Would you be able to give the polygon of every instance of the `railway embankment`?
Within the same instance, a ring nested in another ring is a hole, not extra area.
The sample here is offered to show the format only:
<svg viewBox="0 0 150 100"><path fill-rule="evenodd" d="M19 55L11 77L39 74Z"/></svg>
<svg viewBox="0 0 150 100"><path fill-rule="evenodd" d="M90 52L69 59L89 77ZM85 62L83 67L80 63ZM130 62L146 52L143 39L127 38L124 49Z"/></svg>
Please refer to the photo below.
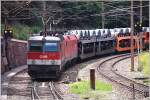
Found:
<svg viewBox="0 0 150 100"><path fill-rule="evenodd" d="M90 79L90 69L95 69L95 76L96 80L100 80L102 82L106 84L112 84L105 79L105 78L98 74L100 73L97 71L97 68L99 65L103 60L104 59L100 59L98 60L93 63L89 64L78 72L78 74L77 78L81 80L82 81L86 81L84 80L89 81ZM108 92L104 91L97 91L99 92L95 91L95 93L93 90L92 94L91 92L92 96L90 94L84 95L84 99L85 98L87 97L88 99L97 100L101 99L102 100L117 99L114 93L114 86L113 86L111 91Z"/></svg>
<svg viewBox="0 0 150 100"><path fill-rule="evenodd" d="M149 82L147 81L149 80L148 77L147 73L145 74L146 71L145 71L147 67L145 66L140 66L143 68L141 69L139 66L143 64L144 63L140 61L138 64L138 58L136 55L135 60L134 66L134 70L135 71L131 72L131 59L129 58L121 61L115 64L114 69L117 73L128 78L132 80L143 84L147 84L147 86ZM139 72L139 67L140 69L140 70ZM146 58L145 60L147 60Z"/></svg>
<svg viewBox="0 0 150 100"><path fill-rule="evenodd" d="M2 40L1 45L1 51L2 49L1 54L1 73L3 74L8 71L19 66L26 65L26 61L27 62L26 60L27 46L27 41L25 41L14 39L8 40L8 42L7 49L5 49L6 44L2 38L1 42ZM7 53L7 57L6 55Z"/></svg>
<svg viewBox="0 0 150 100"><path fill-rule="evenodd" d="M133 95L131 90L124 87L125 86L119 85L114 82L109 81L107 78L103 77L103 75L99 74L99 71L97 71L97 68L101 62L105 61L105 59L103 59L99 60L99 61L88 65L84 68L80 70L78 74L78 78L80 78L82 80L88 80L90 79L89 75L90 77L90 70L91 68L96 70L96 80L100 80L105 82L107 83L111 83L113 87L111 92L107 94L105 94L104 98L100 98L103 99L111 99L120 100L124 99L122 100L127 100L132 99L132 95ZM130 67L131 69L130 62L130 58L126 58L128 59L121 60L120 62L117 62L113 69L118 73L118 72L122 75L134 81L135 79L138 84L139 82L134 78L143 78L144 76L142 72L138 72L137 70L138 68L137 63L138 65L137 60L137 58L135 58L135 70L134 72L130 72ZM137 92L136 97L136 99L140 100L142 97L142 95L139 95ZM106 64L104 67L108 67ZM102 70L101 67L100 70ZM109 74L111 74L110 72Z"/></svg>

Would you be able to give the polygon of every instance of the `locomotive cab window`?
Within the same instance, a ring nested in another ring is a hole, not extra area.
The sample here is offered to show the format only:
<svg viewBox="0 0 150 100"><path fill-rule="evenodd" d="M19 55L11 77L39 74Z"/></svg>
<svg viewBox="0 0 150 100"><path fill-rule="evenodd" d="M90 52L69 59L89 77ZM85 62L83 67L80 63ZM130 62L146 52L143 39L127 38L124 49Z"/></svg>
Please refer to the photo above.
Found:
<svg viewBox="0 0 150 100"><path fill-rule="evenodd" d="M48 43L44 43L44 47L43 48L45 52L54 52L58 51L58 43L54 42L50 43L51 42L46 42Z"/></svg>
<svg viewBox="0 0 150 100"><path fill-rule="evenodd" d="M36 42L33 42L29 43L29 51L38 52L38 51L42 51L42 43L38 42L40 43Z"/></svg>

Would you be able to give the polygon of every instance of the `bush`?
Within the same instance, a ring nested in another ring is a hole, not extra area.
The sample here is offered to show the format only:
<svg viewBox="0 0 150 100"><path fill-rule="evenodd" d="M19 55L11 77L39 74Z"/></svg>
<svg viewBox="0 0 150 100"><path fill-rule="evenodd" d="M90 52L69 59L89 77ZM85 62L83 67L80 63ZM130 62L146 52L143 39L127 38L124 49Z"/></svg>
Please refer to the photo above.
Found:
<svg viewBox="0 0 150 100"><path fill-rule="evenodd" d="M150 54L147 52L143 53L140 55L140 57L141 66L142 68L143 66L142 71L147 77L150 73L150 66L149 68L150 62Z"/></svg>
<svg viewBox="0 0 150 100"><path fill-rule="evenodd" d="M14 24L16 25L12 25L11 28L13 32L13 38L19 39L22 40L27 40L29 36L29 33L38 33L41 29L42 28L38 26L34 26L30 27L26 25L18 24ZM1 27L1 33L3 33L4 28L4 24L2 24Z"/></svg>
<svg viewBox="0 0 150 100"><path fill-rule="evenodd" d="M32 28L31 26L32 33L37 33L41 31L43 29L41 27L37 26L33 26Z"/></svg>
<svg viewBox="0 0 150 100"><path fill-rule="evenodd" d="M31 28L25 25L16 25L12 27L14 39L15 38L23 40L27 40L28 37L30 32L31 32Z"/></svg>
<svg viewBox="0 0 150 100"><path fill-rule="evenodd" d="M140 65L137 70L140 72L142 72L143 68L143 65Z"/></svg>

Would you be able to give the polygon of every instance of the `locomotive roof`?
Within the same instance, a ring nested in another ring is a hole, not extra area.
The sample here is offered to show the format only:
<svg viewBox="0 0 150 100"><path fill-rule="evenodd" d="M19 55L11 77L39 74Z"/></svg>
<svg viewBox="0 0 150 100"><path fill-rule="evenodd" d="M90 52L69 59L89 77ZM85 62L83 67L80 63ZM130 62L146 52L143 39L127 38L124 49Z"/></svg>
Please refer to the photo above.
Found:
<svg viewBox="0 0 150 100"><path fill-rule="evenodd" d="M59 37L51 36L45 36L47 37L41 36L33 36L28 38L30 39L28 40L33 40L42 41L43 39L49 41L60 41L60 38Z"/></svg>

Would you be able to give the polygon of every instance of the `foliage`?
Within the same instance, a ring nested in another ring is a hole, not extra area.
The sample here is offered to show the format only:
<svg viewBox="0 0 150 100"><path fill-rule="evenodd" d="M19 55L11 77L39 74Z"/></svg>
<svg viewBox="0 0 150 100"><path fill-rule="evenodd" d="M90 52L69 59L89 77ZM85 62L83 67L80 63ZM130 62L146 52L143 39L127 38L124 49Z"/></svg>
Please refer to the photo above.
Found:
<svg viewBox="0 0 150 100"><path fill-rule="evenodd" d="M66 19L62 20L64 21L59 23L59 24L63 24L63 22L66 26L67 27L72 29L73 28L83 29L86 28L102 28L102 18L101 16L103 12L102 11L102 6L100 1L88 1L86 2L80 1L76 2L69 2L61 3L61 6L64 11L62 15L64 15ZM105 23L105 28L125 27L130 27L130 12L129 14L130 6L131 6L130 1L110 1L110 2L105 1L104 3ZM143 20L144 26L147 26L148 22L148 5L147 7L143 7ZM139 15L139 7L138 9L134 9L135 14L134 15L138 17L138 21L140 20ZM147 5L148 2L144 1L142 2L143 6ZM134 5L139 5L140 2L134 2Z"/></svg>
<svg viewBox="0 0 150 100"><path fill-rule="evenodd" d="M28 35L31 30L28 26L22 25L16 25L12 27L13 32L13 36L18 39L25 40L27 40L28 36Z"/></svg>
<svg viewBox="0 0 150 100"><path fill-rule="evenodd" d="M64 10L63 14L61 15L65 16L63 22L59 23L60 24L67 24L66 26L69 28L76 28L80 29L89 28L97 28L99 27L100 29L101 25L100 16L92 16L90 15L99 14L101 10L101 6L100 2L94 2L90 1L88 2L67 2L64 4L62 3L61 5Z"/></svg>
<svg viewBox="0 0 150 100"><path fill-rule="evenodd" d="M145 52L140 55L140 60L142 67L142 72L147 76L149 76L150 72L150 66L149 68L150 64L150 54L147 52Z"/></svg>
<svg viewBox="0 0 150 100"><path fill-rule="evenodd" d="M22 40L27 40L29 36L29 33L38 33L41 29L41 27L35 26L30 27L26 25L20 24L14 24L16 25L12 25L11 28L13 32L13 38L19 39ZM1 27L1 32L3 33L4 28L4 24L2 24Z"/></svg>
<svg viewBox="0 0 150 100"><path fill-rule="evenodd" d="M101 18L102 13L105 13L105 28L125 27L130 27L130 5L131 7L130 1L123 0L125 1L119 0L121 1L104 1L104 12L102 12L102 2L100 1L70 1L72 2L66 1L58 1L60 2L52 1L46 1L46 5L47 17L50 17L50 22L54 22L52 21L60 19L59 23L56 25L55 25L52 23L52 27L62 28L69 29L84 29L102 28L102 16ZM29 6L31 8L29 12L28 12L31 17L30 19L25 19L19 20L19 23L23 23L27 25L36 26L34 25L42 26L42 18L41 18L43 14L43 1L32 1ZM149 16L149 12L148 1L144 1L142 2L143 6L143 19L144 27L148 27L149 19L148 14ZM6 6L7 2L10 2L8 1L6 2L2 2L2 10L6 9L9 10L13 9L9 6ZM134 12L135 12L134 15L137 16L138 20L140 19L139 12L139 8L136 8ZM139 7L139 1L135 1L134 3L135 7ZM5 14L2 12L2 22L4 23ZM23 12L26 16L26 10L22 11L21 12L20 14L21 16ZM15 6L20 6L17 1ZM11 23L11 21L8 21L8 23ZM10 17L12 17L11 15L10 13ZM48 25L46 26L49 26L49 22Z"/></svg>
<svg viewBox="0 0 150 100"><path fill-rule="evenodd" d="M32 33L37 33L41 31L43 29L40 27L36 26L32 26L31 28L32 32L31 30Z"/></svg>

